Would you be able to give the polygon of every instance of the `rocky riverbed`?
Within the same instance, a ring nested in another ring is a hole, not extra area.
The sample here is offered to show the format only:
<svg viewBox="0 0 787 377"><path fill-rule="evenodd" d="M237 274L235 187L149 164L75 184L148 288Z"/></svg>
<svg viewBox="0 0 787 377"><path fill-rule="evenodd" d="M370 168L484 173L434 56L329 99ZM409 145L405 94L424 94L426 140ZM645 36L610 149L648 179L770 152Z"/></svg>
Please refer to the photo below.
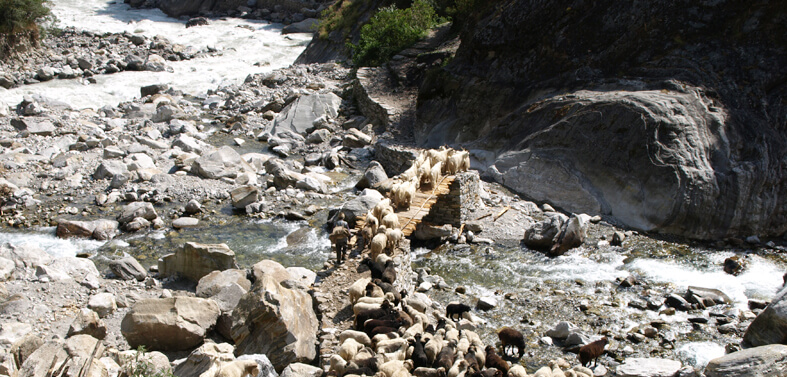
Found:
<svg viewBox="0 0 787 377"><path fill-rule="evenodd" d="M301 376L304 362L326 367L329 357L340 344L338 334L351 325L348 285L370 274L355 259L334 267L325 229L331 210L371 193L353 188L362 176L377 183L388 177L371 161L383 159L394 133L371 125L356 106L350 69L334 63L297 65L264 74L249 75L241 85L226 85L196 96L165 85L141 86L139 98L111 106L81 110L35 95L0 108L0 159L4 186L1 220L8 234L54 233L65 239L72 236L100 239L80 255L56 242L40 247L25 244L23 235L0 248L4 285L0 339L6 352L1 374L35 375L55 364L91 365L96 341L69 335L83 333L99 338L108 349L95 371L117 372L123 352L144 343L167 354L150 353L160 369L174 364L175 375L197 375L243 354L253 354L261 367ZM505 325L520 329L526 338L525 357L508 361L524 365L531 373L553 361L564 368L578 364L574 355L564 350L605 335L611 342L595 374L623 375L619 365L646 357L683 376L699 375L710 359L738 349L747 327L781 286L784 246L751 239L713 245L653 237L613 226L607 219L576 216L586 234L579 246L555 258L529 248L522 241L526 229L546 240L569 224L571 215L523 199L500 186L481 181L478 204L463 230L450 226L405 244L397 260L400 286L416 297L430 320L436 323L450 301L464 302L473 308L468 320L486 345L498 342L494 331ZM42 79L83 80L129 68L130 56L147 58L132 61L155 71L153 63L189 59L213 51L190 51L161 39L68 30L24 63L3 62L9 86L26 85ZM134 331L124 320L146 309L163 318L162 312L203 313L188 320L197 328ZM207 274L206 267L160 264L157 260L170 252L213 261L215 253L234 254L226 275ZM29 357L45 342L46 346L80 348L71 361L58 355ZM724 259L737 255L748 265L739 276L723 274ZM271 347L253 338L289 332L294 342ZM160 334L197 340L184 347L163 344ZM702 290L703 282L730 288L725 292ZM171 268L184 277L199 270L191 279L176 279L163 273ZM203 338L234 345L208 343L193 352ZM228 243L233 253L210 245ZM198 364L205 354L212 362Z"/></svg>

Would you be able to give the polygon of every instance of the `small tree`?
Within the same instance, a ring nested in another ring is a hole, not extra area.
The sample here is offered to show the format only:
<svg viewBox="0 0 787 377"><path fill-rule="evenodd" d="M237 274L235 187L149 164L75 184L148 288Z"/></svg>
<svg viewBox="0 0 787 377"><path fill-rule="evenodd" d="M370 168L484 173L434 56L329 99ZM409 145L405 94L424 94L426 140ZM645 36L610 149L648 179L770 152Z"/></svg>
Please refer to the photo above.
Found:
<svg viewBox="0 0 787 377"><path fill-rule="evenodd" d="M17 33L28 30L37 29L37 23L46 19L51 16L50 9L46 6L47 0L0 0L0 33L7 34Z"/></svg>

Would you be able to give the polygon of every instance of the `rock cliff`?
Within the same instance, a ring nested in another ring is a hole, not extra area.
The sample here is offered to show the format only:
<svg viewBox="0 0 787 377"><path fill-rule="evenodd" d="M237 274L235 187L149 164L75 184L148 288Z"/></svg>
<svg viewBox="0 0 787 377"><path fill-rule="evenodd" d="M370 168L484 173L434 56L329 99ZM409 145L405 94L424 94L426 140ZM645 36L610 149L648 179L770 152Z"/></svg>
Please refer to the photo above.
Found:
<svg viewBox="0 0 787 377"><path fill-rule="evenodd" d="M424 147L448 144L495 152L494 159L478 157L488 176L534 200L553 203L568 211L610 215L632 227L705 239L754 234L778 237L787 231L787 157L787 75L782 68L787 64L787 38L783 32L787 11L779 1L654 1L643 4L634 2L538 1L511 0L482 5L475 21L464 25L461 45L451 63L432 73L420 89L415 133Z"/></svg>

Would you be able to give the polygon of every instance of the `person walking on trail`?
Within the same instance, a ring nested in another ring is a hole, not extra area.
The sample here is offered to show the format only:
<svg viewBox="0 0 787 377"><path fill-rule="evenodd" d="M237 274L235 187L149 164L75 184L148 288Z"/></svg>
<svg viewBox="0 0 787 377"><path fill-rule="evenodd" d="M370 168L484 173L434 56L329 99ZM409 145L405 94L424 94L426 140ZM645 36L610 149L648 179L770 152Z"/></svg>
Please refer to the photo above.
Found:
<svg viewBox="0 0 787 377"><path fill-rule="evenodd" d="M347 246L350 237L349 224L344 220L345 216L343 212L338 213L338 219L335 223L329 238L334 246L336 251L336 263L342 263L346 252Z"/></svg>

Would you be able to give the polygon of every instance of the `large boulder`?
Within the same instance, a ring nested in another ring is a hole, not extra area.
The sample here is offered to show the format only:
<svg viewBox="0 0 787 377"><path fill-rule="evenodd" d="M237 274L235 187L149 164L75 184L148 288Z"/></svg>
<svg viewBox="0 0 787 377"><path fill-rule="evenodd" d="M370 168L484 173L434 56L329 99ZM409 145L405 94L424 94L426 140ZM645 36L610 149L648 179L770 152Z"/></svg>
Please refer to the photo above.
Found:
<svg viewBox="0 0 787 377"><path fill-rule="evenodd" d="M278 373L288 365L295 362L312 363L317 356L317 338L319 322L313 309L312 297L305 291L286 288L271 275L263 275L255 284L252 290L244 296L232 314L232 324L231 336L236 345L236 354L258 353L267 355Z"/></svg>
<svg viewBox="0 0 787 377"><path fill-rule="evenodd" d="M232 190L230 194L233 205L236 208L243 209L248 205L255 202L259 201L260 197L260 191L257 187L250 185L245 185Z"/></svg>
<svg viewBox="0 0 787 377"><path fill-rule="evenodd" d="M151 221L158 217L152 203L139 201L130 203L124 207L117 219L120 224L124 226L137 218L142 218L146 220Z"/></svg>
<svg viewBox="0 0 787 377"><path fill-rule="evenodd" d="M622 365L617 366L616 375L620 377L674 377L682 366L680 361L658 358L627 358Z"/></svg>
<svg viewBox="0 0 787 377"><path fill-rule="evenodd" d="M182 363L178 364L172 373L176 376L215 376L218 371L223 364L233 361L235 357L233 353L234 348L231 344L225 343L219 343L207 342L191 352Z"/></svg>
<svg viewBox="0 0 787 377"><path fill-rule="evenodd" d="M192 166L192 171L202 177L210 179L218 179L226 177L231 178L235 178L240 172L247 171L255 171L231 146L224 146L212 152L202 156L195 160Z"/></svg>
<svg viewBox="0 0 787 377"><path fill-rule="evenodd" d="M12 119L10 124L18 130L22 131L23 130L28 132L33 135L50 136L55 132L55 127L49 119L43 118L26 118Z"/></svg>
<svg viewBox="0 0 787 377"><path fill-rule="evenodd" d="M341 212L345 214L345 219L351 227L355 226L356 217L366 214L368 210L372 209L384 196L379 191L372 189L364 189L359 196L346 202L339 208L334 208L329 210L329 219L334 219L338 212Z"/></svg>
<svg viewBox="0 0 787 377"><path fill-rule="evenodd" d="M77 371L84 370L86 374L79 374L84 377L100 377L109 375L106 368L99 360L103 355L104 347L99 340L88 335L75 335L65 340L53 339L43 344L24 361L16 376L21 377L42 377L52 375L51 370L53 365L57 365L60 370ZM90 361L89 368L83 368Z"/></svg>
<svg viewBox="0 0 787 377"><path fill-rule="evenodd" d="M725 304L731 304L732 300L723 292L717 289L689 286L684 297L689 303L696 304L701 307L708 307Z"/></svg>
<svg viewBox="0 0 787 377"><path fill-rule="evenodd" d="M218 271L214 271L203 277L199 281L196 290L197 296L207 298L217 295L226 287L233 285L237 285L247 291L251 288L251 282L247 279L245 270L235 269L227 269L229 270Z"/></svg>
<svg viewBox="0 0 787 377"><path fill-rule="evenodd" d="M560 213L552 212L548 212L544 220L535 223L525 230L524 237L524 244L531 249L542 250L549 250L555 244L555 240L564 227L564 224L568 221L568 217Z"/></svg>
<svg viewBox="0 0 787 377"><path fill-rule="evenodd" d="M550 249L549 254L552 256L557 256L562 255L570 249L581 246L586 238L588 229L590 216L583 214L578 215L572 214L568 221L564 226L560 233L557 237L554 244Z"/></svg>
<svg viewBox="0 0 787 377"><path fill-rule="evenodd" d="M116 160L104 160L96 169L93 174L93 179L112 179L116 176L122 175L124 176L128 176L129 172L128 166L123 162Z"/></svg>
<svg viewBox="0 0 787 377"><path fill-rule="evenodd" d="M175 253L166 255L158 260L159 275L164 276L169 276L178 275L196 282L213 271L231 269L237 268L234 252L225 244L203 244L191 242L187 242L183 247Z"/></svg>
<svg viewBox="0 0 787 377"><path fill-rule="evenodd" d="M365 171L363 175L356 185L356 188L361 189L370 188L374 187L381 182L385 181L388 177L385 171L380 163L376 161L372 161L369 165Z"/></svg>
<svg viewBox="0 0 787 377"><path fill-rule="evenodd" d="M121 325L121 332L129 344L133 348L143 345L150 350L177 351L192 349L202 343L207 330L215 324L220 313L218 305L212 300L188 297L146 299L136 303L123 318Z"/></svg>
<svg viewBox="0 0 787 377"><path fill-rule="evenodd" d="M80 221L63 219L58 221L56 229L56 235L61 238L80 237L93 238L97 240L108 240L113 238L117 232L119 224L117 221L105 219L90 221Z"/></svg>
<svg viewBox="0 0 787 377"><path fill-rule="evenodd" d="M117 260L109 261L109 268L117 277L123 280L128 280L135 279L138 281L142 281L147 277L147 273L143 266L133 257L129 256Z"/></svg>
<svg viewBox="0 0 787 377"><path fill-rule="evenodd" d="M783 288L777 295L773 297L770 304L759 314L749 326L744 335L743 340L743 346L754 347L771 344L783 344L787 338L787 288Z"/></svg>
<svg viewBox="0 0 787 377"><path fill-rule="evenodd" d="M456 57L444 67L435 69L420 88L414 139L428 148L444 144L464 144L466 148L492 150L497 157L487 176L536 201L547 201L573 213L607 214L632 227L705 239L755 234L781 237L787 230L787 202L780 193L787 192L783 155L787 141L787 113L784 109L782 84L787 76L784 66L785 33L771 39L761 37L783 27L784 5L778 2L763 2L754 15L743 11L738 2L695 3L658 0L644 7L632 2L601 3L595 2L572 3L570 9L556 2L516 0L500 5L495 2L476 2ZM726 25L747 25L732 39Z"/></svg>
<svg viewBox="0 0 787 377"><path fill-rule="evenodd" d="M321 93L301 96L281 111L275 119L271 133L275 135L284 131L292 131L305 137L315 129L314 121L319 118L326 116L336 119L342 98L332 93Z"/></svg>
<svg viewBox="0 0 787 377"><path fill-rule="evenodd" d="M787 346L779 344L774 344L741 350L712 360L708 363L704 371L706 377L774 377L787 375Z"/></svg>

